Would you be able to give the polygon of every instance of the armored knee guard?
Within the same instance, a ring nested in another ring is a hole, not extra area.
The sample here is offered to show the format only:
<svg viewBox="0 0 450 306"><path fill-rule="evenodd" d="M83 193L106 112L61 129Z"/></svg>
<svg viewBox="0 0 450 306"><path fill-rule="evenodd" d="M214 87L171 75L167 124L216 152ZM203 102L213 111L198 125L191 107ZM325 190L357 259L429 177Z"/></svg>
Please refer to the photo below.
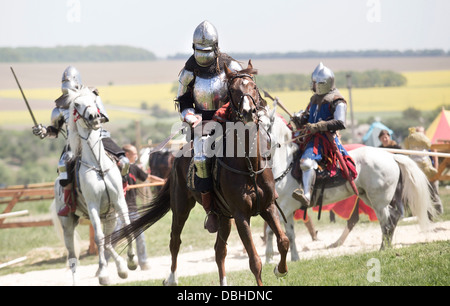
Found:
<svg viewBox="0 0 450 306"><path fill-rule="evenodd" d="M120 170L121 170L121 174L122 176L126 176L129 173L130 163L129 159L125 156L123 155L119 157L118 165Z"/></svg>
<svg viewBox="0 0 450 306"><path fill-rule="evenodd" d="M61 186L64 187L72 183L73 179L72 175L73 163L73 154L71 151L67 151L62 154L62 155L58 163L58 167L59 179Z"/></svg>

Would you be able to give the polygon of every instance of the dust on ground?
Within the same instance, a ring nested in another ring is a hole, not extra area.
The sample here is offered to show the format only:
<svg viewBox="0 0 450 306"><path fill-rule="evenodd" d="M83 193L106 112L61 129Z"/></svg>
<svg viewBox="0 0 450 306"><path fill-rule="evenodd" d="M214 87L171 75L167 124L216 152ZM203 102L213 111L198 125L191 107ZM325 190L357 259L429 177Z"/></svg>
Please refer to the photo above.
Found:
<svg viewBox="0 0 450 306"><path fill-rule="evenodd" d="M307 234L297 236L296 241L299 252L300 260L326 256L338 256L357 253L375 251L379 249L381 242L381 232L378 222L368 224L357 225L348 237L343 246L327 250L327 246L334 242L342 234L342 229L335 228L329 229L321 229L318 234L319 240L314 242ZM16 273L0 277L0 286L63 286L72 285L72 275L70 269L63 268L20 273ZM444 240L450 240L450 221L433 223L430 231L422 232L416 223L398 226L394 235L394 247L400 247L413 244ZM178 277L190 276L217 271L213 249L191 252L182 249L178 259ZM149 257L151 269L144 271L140 270L130 271L127 279L119 279L114 263L109 264L109 272L112 285L134 281L163 280L169 275L171 261L170 256ZM228 246L228 255L226 259L226 271L249 270L248 263L248 257L243 251L242 245L236 244ZM77 273L77 285L88 286L99 286L98 279L94 276L99 265L92 265L78 266ZM265 246L257 233L253 238L262 261L265 262ZM275 263L280 259L277 253L274 258ZM36 250L44 253L49 250ZM288 261L290 258L290 253L288 253ZM57 256L62 255L57 252Z"/></svg>

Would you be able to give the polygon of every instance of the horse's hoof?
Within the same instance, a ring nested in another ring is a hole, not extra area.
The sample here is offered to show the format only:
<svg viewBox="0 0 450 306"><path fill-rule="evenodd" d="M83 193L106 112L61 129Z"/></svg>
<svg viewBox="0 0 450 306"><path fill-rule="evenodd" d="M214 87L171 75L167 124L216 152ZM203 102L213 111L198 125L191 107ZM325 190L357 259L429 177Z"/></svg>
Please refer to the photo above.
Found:
<svg viewBox="0 0 450 306"><path fill-rule="evenodd" d="M99 277L99 281L100 285L108 285L110 284L110 280L109 276L105 276L103 277Z"/></svg>
<svg viewBox="0 0 450 306"><path fill-rule="evenodd" d="M279 265L275 266L274 271L275 276L278 278L284 278L288 273L288 271L287 271L283 273L279 272L278 267L278 266Z"/></svg>
<svg viewBox="0 0 450 306"><path fill-rule="evenodd" d="M163 281L163 285L166 286L178 286L178 280L176 274L177 273L170 273L169 277Z"/></svg>
<svg viewBox="0 0 450 306"><path fill-rule="evenodd" d="M128 269L131 270L136 270L138 266L137 260L135 255L134 258L132 260L128 260L127 265Z"/></svg>
<svg viewBox="0 0 450 306"><path fill-rule="evenodd" d="M334 243L332 244L326 247L328 248L326 249L330 249L338 247L340 245L338 243Z"/></svg>
<svg viewBox="0 0 450 306"><path fill-rule="evenodd" d="M176 282L171 282L167 279L165 280L163 280L163 285L166 286L178 286L178 283Z"/></svg>
<svg viewBox="0 0 450 306"><path fill-rule="evenodd" d="M118 274L121 279L126 279L128 276L128 271L124 270L126 271L119 271Z"/></svg>

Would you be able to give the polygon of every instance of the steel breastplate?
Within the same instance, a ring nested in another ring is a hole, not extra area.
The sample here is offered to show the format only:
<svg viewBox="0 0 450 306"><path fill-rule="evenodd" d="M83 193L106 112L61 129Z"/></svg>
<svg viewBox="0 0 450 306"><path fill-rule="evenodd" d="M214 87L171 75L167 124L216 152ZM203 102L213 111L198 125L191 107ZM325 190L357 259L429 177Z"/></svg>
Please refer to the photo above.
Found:
<svg viewBox="0 0 450 306"><path fill-rule="evenodd" d="M199 76L195 77L195 82L193 88L193 95L195 104L195 108L201 110L217 110L224 103L227 96L227 84L225 78L225 74L223 71L221 74L214 76L210 78L203 78Z"/></svg>

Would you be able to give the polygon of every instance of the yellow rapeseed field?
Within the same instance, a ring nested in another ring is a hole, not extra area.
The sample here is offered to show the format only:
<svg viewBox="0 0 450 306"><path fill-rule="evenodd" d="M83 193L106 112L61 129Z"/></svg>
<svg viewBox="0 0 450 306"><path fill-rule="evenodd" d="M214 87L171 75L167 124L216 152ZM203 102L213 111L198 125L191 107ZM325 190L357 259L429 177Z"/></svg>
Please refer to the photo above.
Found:
<svg viewBox="0 0 450 306"><path fill-rule="evenodd" d="M443 104L450 104L450 71L424 71L419 72L406 72L402 74L408 79L407 85L402 87L359 88L352 88L352 94L353 108L355 113L362 112L377 112L402 111L410 107L425 111L434 109ZM291 92L274 92L271 96L278 96L291 111L304 109L308 103L311 96L311 91L295 91ZM341 94L348 100L349 93L347 88L340 88Z"/></svg>
<svg viewBox="0 0 450 306"><path fill-rule="evenodd" d="M402 87L356 88L352 89L353 106L354 112L398 112L410 107L425 111L434 109L443 104L450 104L450 70L432 71L408 72L402 73L408 80L407 85ZM134 108L139 110L144 105L149 108L155 105L170 111L174 110L173 100L175 95L172 91L173 83L164 83L162 84L127 85L102 86L98 88L112 121L124 119L142 119L145 114L123 110L118 110L114 107L108 108L108 105ZM294 112L305 108L311 95L311 91L293 91L291 92L271 92L271 96L278 96L289 109ZM1 111L0 116L0 125L21 124L31 122L25 106L23 111ZM26 94L31 105L33 100L41 100L52 101L60 95L60 88L43 88L41 89L27 89ZM49 103L48 111L40 110L35 112L36 119L44 124L48 123L51 109L54 103ZM16 89L0 90L0 98L21 99L20 92ZM348 89L340 88L341 93L348 99Z"/></svg>

